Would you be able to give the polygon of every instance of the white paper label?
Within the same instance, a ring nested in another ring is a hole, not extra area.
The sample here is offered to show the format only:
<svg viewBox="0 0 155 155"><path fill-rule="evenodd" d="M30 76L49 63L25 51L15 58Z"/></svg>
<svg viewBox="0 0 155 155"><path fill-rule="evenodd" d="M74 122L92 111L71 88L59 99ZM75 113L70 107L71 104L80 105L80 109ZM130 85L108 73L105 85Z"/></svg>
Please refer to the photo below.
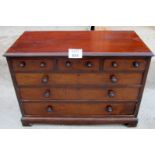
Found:
<svg viewBox="0 0 155 155"><path fill-rule="evenodd" d="M69 49L68 52L68 58L82 58L82 49Z"/></svg>

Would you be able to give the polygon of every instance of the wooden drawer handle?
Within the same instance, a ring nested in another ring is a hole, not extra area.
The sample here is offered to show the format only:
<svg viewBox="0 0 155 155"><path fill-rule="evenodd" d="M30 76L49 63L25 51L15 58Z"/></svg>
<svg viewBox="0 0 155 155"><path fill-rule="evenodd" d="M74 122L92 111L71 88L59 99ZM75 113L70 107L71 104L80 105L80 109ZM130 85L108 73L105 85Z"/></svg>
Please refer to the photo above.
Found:
<svg viewBox="0 0 155 155"><path fill-rule="evenodd" d="M41 83L48 83L49 79L48 75L47 75L43 77L41 81L43 82Z"/></svg>
<svg viewBox="0 0 155 155"><path fill-rule="evenodd" d="M114 61L112 63L112 67L115 68L119 67L118 66L118 63Z"/></svg>
<svg viewBox="0 0 155 155"><path fill-rule="evenodd" d="M53 110L52 106L47 106L47 112L49 113L53 112Z"/></svg>
<svg viewBox="0 0 155 155"><path fill-rule="evenodd" d="M43 96L46 98L50 97L51 93L49 89L48 89L44 92Z"/></svg>
<svg viewBox="0 0 155 155"><path fill-rule="evenodd" d="M106 109L107 112L112 112L113 110L112 106L107 106Z"/></svg>
<svg viewBox="0 0 155 155"><path fill-rule="evenodd" d="M117 77L115 75L111 75L111 77L110 78L112 83L117 83L118 81Z"/></svg>
<svg viewBox="0 0 155 155"><path fill-rule="evenodd" d="M135 62L137 61L133 62L133 67L138 68L140 66L140 62Z"/></svg>
<svg viewBox="0 0 155 155"><path fill-rule="evenodd" d="M115 92L113 90L109 90L108 92L108 96L111 97L115 97Z"/></svg>
<svg viewBox="0 0 155 155"><path fill-rule="evenodd" d="M24 61L19 63L19 67L23 68L27 65L26 64Z"/></svg>
<svg viewBox="0 0 155 155"><path fill-rule="evenodd" d="M66 65L65 63L66 67L71 67L72 63L70 61L66 61Z"/></svg>
<svg viewBox="0 0 155 155"><path fill-rule="evenodd" d="M40 65L41 68L46 67L46 63L45 62L41 62Z"/></svg>
<svg viewBox="0 0 155 155"><path fill-rule="evenodd" d="M87 61L86 64L87 67L89 68L93 67L93 63L89 61Z"/></svg>

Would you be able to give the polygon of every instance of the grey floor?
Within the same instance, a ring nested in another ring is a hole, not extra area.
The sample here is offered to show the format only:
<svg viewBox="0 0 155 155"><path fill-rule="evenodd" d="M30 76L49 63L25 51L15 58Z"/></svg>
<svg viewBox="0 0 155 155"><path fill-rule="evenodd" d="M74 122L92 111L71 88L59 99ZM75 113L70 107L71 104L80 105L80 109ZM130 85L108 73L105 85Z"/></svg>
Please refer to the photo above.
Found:
<svg viewBox="0 0 155 155"><path fill-rule="evenodd" d="M11 79L6 61L4 57L2 56L4 53L8 48L24 31L29 30L88 30L88 27L80 26L78 27L0 27L0 128L26 128L22 126L20 120L21 116L17 100L15 94ZM138 117L139 118L139 122L137 127L135 128L155 128L155 71L155 60L153 57L151 64L148 76L144 93L142 100L140 109ZM110 30L135 30L152 51L155 51L155 27L105 27L105 29ZM107 128L126 128L125 126L121 125L114 125L80 126L75 126L55 125L33 125L32 127L25 127L27 128L49 128L47 129L54 128L63 128L80 128L78 129L85 128L98 128L102 129Z"/></svg>

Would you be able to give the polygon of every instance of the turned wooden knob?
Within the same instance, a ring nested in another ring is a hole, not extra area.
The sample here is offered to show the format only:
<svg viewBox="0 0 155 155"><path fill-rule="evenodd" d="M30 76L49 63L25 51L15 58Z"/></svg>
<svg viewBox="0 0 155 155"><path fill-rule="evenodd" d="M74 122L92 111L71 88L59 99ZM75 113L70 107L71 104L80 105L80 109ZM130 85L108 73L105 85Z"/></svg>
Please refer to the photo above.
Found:
<svg viewBox="0 0 155 155"><path fill-rule="evenodd" d="M50 112L48 113L53 112L53 110L52 106L48 106L47 108L47 112Z"/></svg>
<svg viewBox="0 0 155 155"><path fill-rule="evenodd" d="M118 66L117 62L113 61L112 63L112 67L115 68L119 67Z"/></svg>
<svg viewBox="0 0 155 155"><path fill-rule="evenodd" d="M111 77L110 78L112 83L116 83L118 80L116 76L115 75L111 75Z"/></svg>
<svg viewBox="0 0 155 155"><path fill-rule="evenodd" d="M45 62L41 62L40 65L41 69L42 68L46 66L46 63Z"/></svg>
<svg viewBox="0 0 155 155"><path fill-rule="evenodd" d="M113 111L112 106L107 106L106 109L107 112L112 112Z"/></svg>
<svg viewBox="0 0 155 155"><path fill-rule="evenodd" d="M22 69L23 68L27 65L26 64L23 60L23 62L20 62L19 65Z"/></svg>
<svg viewBox="0 0 155 155"><path fill-rule="evenodd" d="M93 66L92 62L88 61L87 63L86 61L86 65L89 69L90 68Z"/></svg>
<svg viewBox="0 0 155 155"><path fill-rule="evenodd" d="M72 65L70 61L66 61L66 67L70 67Z"/></svg>
<svg viewBox="0 0 155 155"><path fill-rule="evenodd" d="M137 61L133 62L133 67L138 68L140 66L140 62L135 62Z"/></svg>
<svg viewBox="0 0 155 155"><path fill-rule="evenodd" d="M108 93L109 98L110 97L114 97L115 96L115 92L113 90L109 90Z"/></svg>
<svg viewBox="0 0 155 155"><path fill-rule="evenodd" d="M42 79L42 83L48 83L49 79L48 75L44 76Z"/></svg>
<svg viewBox="0 0 155 155"><path fill-rule="evenodd" d="M43 95L45 98L48 98L50 95L51 94L49 89L45 91Z"/></svg>

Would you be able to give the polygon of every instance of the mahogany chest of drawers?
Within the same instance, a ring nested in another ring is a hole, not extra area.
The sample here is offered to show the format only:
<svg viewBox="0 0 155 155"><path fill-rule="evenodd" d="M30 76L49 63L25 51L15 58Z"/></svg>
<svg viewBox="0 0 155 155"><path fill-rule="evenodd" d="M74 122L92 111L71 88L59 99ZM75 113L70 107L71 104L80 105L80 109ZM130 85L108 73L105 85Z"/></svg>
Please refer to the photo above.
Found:
<svg viewBox="0 0 155 155"><path fill-rule="evenodd" d="M24 126L28 126L35 123L68 124L123 124L129 126L136 126L138 121L137 116L149 67L152 53L135 32L131 31L64 31L42 32L38 32L25 32L8 50L5 55L7 58L8 63L22 115L21 121ZM82 58L68 58L68 49L82 49Z"/></svg>

